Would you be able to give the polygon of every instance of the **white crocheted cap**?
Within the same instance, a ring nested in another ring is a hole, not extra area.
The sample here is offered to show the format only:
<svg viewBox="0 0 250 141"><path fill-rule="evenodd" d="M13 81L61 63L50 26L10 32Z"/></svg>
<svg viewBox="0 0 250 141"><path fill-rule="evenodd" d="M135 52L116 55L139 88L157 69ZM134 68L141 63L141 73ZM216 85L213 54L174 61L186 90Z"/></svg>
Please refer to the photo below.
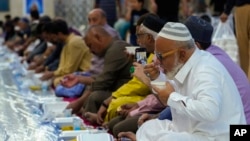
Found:
<svg viewBox="0 0 250 141"><path fill-rule="evenodd" d="M159 36L160 36L167 39L178 41L187 41L192 39L192 37L188 29L184 24L180 23L171 22L167 22L161 30L158 35Z"/></svg>

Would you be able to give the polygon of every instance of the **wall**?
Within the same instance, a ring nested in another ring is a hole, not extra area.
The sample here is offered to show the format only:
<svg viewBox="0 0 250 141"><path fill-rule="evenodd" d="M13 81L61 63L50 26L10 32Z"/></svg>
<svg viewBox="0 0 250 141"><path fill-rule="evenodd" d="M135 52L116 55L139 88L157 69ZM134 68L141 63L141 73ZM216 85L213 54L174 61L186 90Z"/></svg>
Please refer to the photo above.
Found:
<svg viewBox="0 0 250 141"><path fill-rule="evenodd" d="M17 16L21 17L24 16L23 13L23 0L9 0L10 7L10 11L8 12L0 12L0 20L4 20L4 15L7 14L11 14L13 18L14 17ZM45 15L49 15L50 17L54 17L54 0L43 0L44 8L44 13Z"/></svg>
<svg viewBox="0 0 250 141"><path fill-rule="evenodd" d="M87 0L54 0L56 9L55 14L58 17L62 17L67 21L68 25L74 28L78 29L82 26L83 27L87 25L87 16L89 11L92 10L94 4L92 3L95 1ZM81 30L82 32L82 29Z"/></svg>

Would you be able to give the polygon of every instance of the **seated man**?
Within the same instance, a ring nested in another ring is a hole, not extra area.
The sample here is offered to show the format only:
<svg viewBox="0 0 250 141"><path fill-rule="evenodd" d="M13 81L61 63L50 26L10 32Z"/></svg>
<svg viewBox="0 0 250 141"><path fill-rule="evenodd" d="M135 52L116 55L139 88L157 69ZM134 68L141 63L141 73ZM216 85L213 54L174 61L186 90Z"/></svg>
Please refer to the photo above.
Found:
<svg viewBox="0 0 250 141"><path fill-rule="evenodd" d="M30 29L29 20L26 18L22 18L17 22L16 29L12 28L10 25L11 22L12 26L14 26L12 21L10 21L6 22L6 26L9 26L11 27L10 29L6 28L7 29L6 31L7 33L5 39L6 37L5 45L11 49L15 51L18 49L19 45L22 45L30 35L31 33ZM12 36L12 35L16 35L14 39ZM16 31L14 30L19 29ZM10 38L11 37L13 38ZM6 40L7 39L9 40Z"/></svg>
<svg viewBox="0 0 250 141"><path fill-rule="evenodd" d="M12 21L6 21L8 22L4 23L3 29L4 27L4 40L3 45L6 45L7 47L11 46L8 44L12 44L10 43L15 41L16 39L17 41L18 36L16 32L15 33L14 25Z"/></svg>
<svg viewBox="0 0 250 141"><path fill-rule="evenodd" d="M228 71L229 73L232 77L240 93L243 104L247 123L249 124L249 115L250 89L249 83L247 78L245 74L241 68L236 64L233 61L223 50L216 46L212 45L211 46L211 41L213 30L213 29L212 25L202 19L195 16L191 16L186 20L185 24L194 38L196 44L200 49L205 50L209 52L217 58L225 67ZM156 115L148 114L144 114L133 121L132 120L124 121L120 126L122 127L127 124L137 124L137 121L139 125L140 125L147 120L154 118L164 119L168 119L171 120L171 112L169 106L160 113ZM116 135L117 133L123 128L119 128L115 130ZM135 131L133 130L129 130L133 132ZM140 119L140 121L137 120Z"/></svg>
<svg viewBox="0 0 250 141"><path fill-rule="evenodd" d="M86 99L89 95L91 93L85 93L85 88L87 87L86 91L88 91L91 84L94 80L93 78L97 77L103 70L104 60L103 58L95 55L94 54L91 60L91 67L89 71L85 72L75 72L75 73L64 76L62 80L61 81L60 85L57 86L55 90L55 92L56 96L65 97L77 97L82 96L82 99ZM79 85L79 84L83 84L84 85ZM83 96L80 94L84 94ZM73 112L75 112L74 110L73 108Z"/></svg>
<svg viewBox="0 0 250 141"><path fill-rule="evenodd" d="M125 104L121 106L121 111L117 111L117 107L113 111L115 111L116 115L120 113L124 113L126 114L121 114L118 116L110 120L107 125L115 137L117 137L118 133L122 131L131 131L136 132L138 128L137 123L137 121L141 114L144 113L148 112L152 114L152 113L156 113L160 111L165 108L155 96L151 94L147 96L147 97L140 101L129 101L125 98L127 97L131 97L131 100L135 94L136 97L136 94L132 93L129 95L125 95L124 98L122 96L115 98L117 99L112 100L111 104L119 99L124 100L120 103ZM154 39L158 33L164 25L164 23L160 18L153 14L146 14L145 18L140 26L138 26L137 31L137 41L140 46L146 48L148 52L153 54L154 52L154 47L155 41ZM156 80L154 76L150 75L146 76L147 75L143 72L149 72L149 70L145 69L141 69L143 71L140 71L140 65L141 64L135 63L134 62L135 68L136 68L134 73L133 74L134 77L139 79L140 80L144 83L148 85L145 81L146 81L150 82L151 80L158 81L166 81L166 79L165 75L162 75L161 79ZM154 66L156 66L157 70L156 72L159 72L159 68L156 62L153 62ZM108 107L108 112L113 112L110 110L113 107ZM132 89L136 91L138 89L136 89L132 87L129 89ZM131 113L129 114L133 109L138 109ZM143 68L147 68L148 64ZM115 95L116 92L112 93ZM151 87L149 83L149 88ZM128 112L123 112L123 111L127 111ZM106 115L108 116L109 113Z"/></svg>
<svg viewBox="0 0 250 141"><path fill-rule="evenodd" d="M34 49L26 53L24 53L25 56L24 57L27 62L30 63L35 60L33 59L38 57L35 57L41 55L47 50L48 45L46 40L45 39L44 35L42 33L42 29L45 24L44 22L40 22L37 27L36 29L37 35L36 33L36 37L39 41L39 44L34 47Z"/></svg>
<svg viewBox="0 0 250 141"><path fill-rule="evenodd" d="M145 98L151 91L149 87L142 82L137 78L133 77L134 78L111 94L113 95L111 96L107 99L105 101L102 105L97 113L98 114L89 112L85 114L92 122L96 122L99 124L107 123L108 122L112 119L118 115L117 112L117 108L124 104L131 103L135 103ZM138 39L139 40L137 40L141 47L146 48L146 52L150 54L147 60L148 63L151 63L153 61L154 45L154 37L157 33L156 34L155 30L158 31L162 28L164 24L156 15L152 14L146 14L142 16L141 16L137 23L137 29L139 29L140 26L144 19L148 17L152 17L152 19L156 19L156 21L154 20L152 21L156 22L153 30L148 29L147 26L143 26L143 29L137 31ZM143 71L139 72L146 77L147 78ZM136 68L139 68L139 66L136 66ZM142 68L142 66L140 66L140 68Z"/></svg>
<svg viewBox="0 0 250 141"><path fill-rule="evenodd" d="M23 56L26 49L37 40L36 35L36 29L38 25L40 17L39 12L38 10L34 9L35 10L31 10L30 13L31 22L30 23L30 36L29 36L25 38L23 43L19 45L15 45L14 47L16 52L21 56Z"/></svg>
<svg viewBox="0 0 250 141"><path fill-rule="evenodd" d="M125 51L125 47L130 45L124 41L118 40L113 39L112 35L103 28L103 26L95 25L96 26L91 26L88 30L86 35L84 39L85 39L86 43L90 49L92 53L100 57L104 57L104 63L103 70L97 77L92 77L90 89L87 91L85 90L83 95L78 99L70 104L67 108L72 108L74 112L78 112L83 105L85 100L87 99L84 111L94 112L98 112L97 111L105 99L109 97L113 91L114 91L122 85L131 79L129 70L133 63L126 57ZM80 79L83 77L79 77L79 82L85 81L85 79ZM86 97L86 93L90 93L90 97Z"/></svg>
<svg viewBox="0 0 250 141"><path fill-rule="evenodd" d="M165 89L160 89L154 86L153 88L158 94L159 99L165 104L170 106L173 120L160 120L156 119L148 121L139 128L135 136L131 134L127 135L133 140L143 141L162 140L182 140L189 141L198 140L205 141L210 140L229 141L229 128L231 124L246 124L246 121L241 99L237 88L231 77L223 65L211 54L200 50L196 47L190 33L185 25L178 23L168 22L159 33L156 39L155 49L157 58L160 62L168 78L174 80L178 88L176 91L171 84L167 82Z"/></svg>
<svg viewBox="0 0 250 141"><path fill-rule="evenodd" d="M227 70L234 81L237 87L242 100L243 105L246 118L247 124L250 124L250 85L248 79L246 75L240 67L227 55L225 51L224 51L220 48L216 46L211 44L212 40L211 41L212 38L213 28L211 24L200 18L195 16L190 16L185 22L185 24L189 30L193 37L198 48L205 50L209 52L219 60ZM171 114L170 109L167 110L167 109L162 112L161 111L160 118L163 119L167 117L164 115L168 115Z"/></svg>
<svg viewBox="0 0 250 141"><path fill-rule="evenodd" d="M49 37L50 39L51 37L52 42L60 42L64 43L64 46L60 55L59 66L56 71L46 71L40 79L43 80L47 80L53 78L55 78L53 82L55 87L59 83L61 79L64 75L72 73L78 71L85 71L89 70L90 66L90 62L92 55L88 48L85 44L81 37L69 33L67 23L63 20L59 19L52 22L51 26L44 30Z"/></svg>
<svg viewBox="0 0 250 141"><path fill-rule="evenodd" d="M35 57L34 58L33 62L31 62L28 69L33 70L35 70L35 73L40 73L46 71L54 71L58 68L59 64L60 56L63 46L63 44L61 43L57 43L53 44L49 43L46 45L48 45L47 49L49 48L49 50L46 50L43 54ZM52 51L51 52L51 53L48 52Z"/></svg>
<svg viewBox="0 0 250 141"><path fill-rule="evenodd" d="M47 48L42 54L38 55L35 56L33 60L30 64L28 69L32 69L31 70L35 69L35 72L38 73L45 71L45 70L52 71L56 70L59 64L60 54L62 50L63 44L64 43L56 42L58 43L53 43L53 41L51 41L47 35L43 30L45 27L45 29L51 24L46 24L50 21L47 16L43 16L40 20L40 21L38 25L38 28L40 24L43 23L41 30L43 38L46 40L47 44ZM81 36L81 35L78 31L71 27L69 27L69 32L79 36ZM38 33L40 32L38 31L37 31Z"/></svg>
<svg viewBox="0 0 250 141"><path fill-rule="evenodd" d="M211 53L213 55L220 61L227 70L232 78L233 78L234 82L236 85L242 100L243 105L246 118L247 124L250 124L250 84L246 75L242 69L227 55L225 51L224 51L220 48L216 46L211 44L212 35L213 31L213 28L211 24L195 16L191 16L186 20L185 24L189 30L193 37L197 46L201 49ZM206 35L207 36L202 36L202 35Z"/></svg>
<svg viewBox="0 0 250 141"><path fill-rule="evenodd" d="M28 70L29 69L33 69L44 62L45 59L55 50L55 46L52 43L48 42L47 37L43 33L43 29L46 24L51 22L51 21L50 17L46 16L40 17L38 25L36 27L36 34L34 35L38 40L39 38L40 43L31 50L29 50L29 47L25 50L23 60L27 59L26 60L29 64Z"/></svg>
<svg viewBox="0 0 250 141"><path fill-rule="evenodd" d="M45 27L45 31L49 25L50 26L51 23L47 23L47 21L42 28L41 31L43 35L43 37L47 42L47 48L45 52L43 54L35 56L33 60L30 64L28 69L35 70L36 73L39 73L45 71L45 70L52 71L56 70L59 64L60 56L63 47L63 43L57 42L53 42L44 31L44 29ZM69 27L69 32L77 35L74 31L70 30L70 28Z"/></svg>

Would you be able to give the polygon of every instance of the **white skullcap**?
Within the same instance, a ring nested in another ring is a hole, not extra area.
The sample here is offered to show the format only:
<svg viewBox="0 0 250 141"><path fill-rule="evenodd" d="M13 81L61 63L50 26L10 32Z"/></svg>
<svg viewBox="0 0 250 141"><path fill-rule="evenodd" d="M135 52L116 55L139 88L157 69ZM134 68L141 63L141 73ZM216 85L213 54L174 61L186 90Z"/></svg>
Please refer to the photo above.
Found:
<svg viewBox="0 0 250 141"><path fill-rule="evenodd" d="M187 41L192 39L192 37L188 29L185 25L181 23L167 22L161 30L158 35L159 36L172 40L179 41Z"/></svg>

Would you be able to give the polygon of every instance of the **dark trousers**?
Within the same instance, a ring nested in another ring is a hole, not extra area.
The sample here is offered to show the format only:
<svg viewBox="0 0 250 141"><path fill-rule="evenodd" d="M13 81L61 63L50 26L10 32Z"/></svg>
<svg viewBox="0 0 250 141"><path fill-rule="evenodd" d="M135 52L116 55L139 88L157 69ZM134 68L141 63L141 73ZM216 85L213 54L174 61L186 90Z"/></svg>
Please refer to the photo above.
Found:
<svg viewBox="0 0 250 141"><path fill-rule="evenodd" d="M138 128L138 127L137 123L140 116L138 115L139 116L135 116L127 118L120 116L118 116L114 118L108 123L108 127L113 134L115 138L116 136L117 138L117 135L121 132L125 132L130 131L134 133L136 133L136 132Z"/></svg>
<svg viewBox="0 0 250 141"><path fill-rule="evenodd" d="M105 100L109 97L110 97L112 92L108 91L93 91L89 96L86 102L85 109L86 112L97 113L100 107L104 100Z"/></svg>

